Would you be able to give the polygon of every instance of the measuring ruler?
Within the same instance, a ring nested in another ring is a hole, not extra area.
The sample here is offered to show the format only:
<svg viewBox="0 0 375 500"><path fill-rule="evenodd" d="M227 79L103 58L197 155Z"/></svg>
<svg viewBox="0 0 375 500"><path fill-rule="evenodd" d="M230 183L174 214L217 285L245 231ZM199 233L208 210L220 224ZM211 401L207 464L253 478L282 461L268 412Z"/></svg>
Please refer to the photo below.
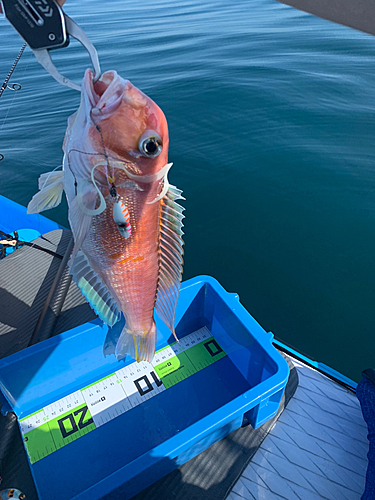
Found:
<svg viewBox="0 0 375 500"><path fill-rule="evenodd" d="M152 362L135 362L43 408L19 421L30 462L34 463L137 406L191 376L227 355L205 326L195 332L168 346L157 351Z"/></svg>

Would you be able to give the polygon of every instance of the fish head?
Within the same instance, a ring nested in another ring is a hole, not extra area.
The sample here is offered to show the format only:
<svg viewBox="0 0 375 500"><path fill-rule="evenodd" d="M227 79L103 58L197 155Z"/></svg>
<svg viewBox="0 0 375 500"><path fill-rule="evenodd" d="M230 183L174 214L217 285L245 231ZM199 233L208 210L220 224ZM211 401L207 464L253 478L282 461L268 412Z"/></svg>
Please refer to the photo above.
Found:
<svg viewBox="0 0 375 500"><path fill-rule="evenodd" d="M125 163L130 172L137 175L152 175L157 173L167 164L169 140L167 122L164 114L156 103L127 80L122 79L115 71L108 71L94 84L92 70L86 70L83 85L87 105L90 109L90 116L92 123L90 130L90 138L95 150L100 153L104 149L109 158L114 158Z"/></svg>

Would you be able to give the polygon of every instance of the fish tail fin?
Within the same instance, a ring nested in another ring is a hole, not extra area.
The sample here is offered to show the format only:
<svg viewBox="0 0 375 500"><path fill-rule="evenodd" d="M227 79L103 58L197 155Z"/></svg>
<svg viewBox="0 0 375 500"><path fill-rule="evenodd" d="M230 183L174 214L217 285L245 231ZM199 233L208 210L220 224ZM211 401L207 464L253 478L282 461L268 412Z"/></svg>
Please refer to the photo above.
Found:
<svg viewBox="0 0 375 500"><path fill-rule="evenodd" d="M64 187L63 184L63 171L54 171L42 174L39 178L39 191L33 197L29 203L27 209L28 214L38 213L55 207L60 204Z"/></svg>
<svg viewBox="0 0 375 500"><path fill-rule="evenodd" d="M128 354L138 362L143 361L151 362L155 354L157 329L154 319L152 325L146 336L133 334L133 332L127 329L126 324L122 332L116 346L115 354L118 359L122 359Z"/></svg>

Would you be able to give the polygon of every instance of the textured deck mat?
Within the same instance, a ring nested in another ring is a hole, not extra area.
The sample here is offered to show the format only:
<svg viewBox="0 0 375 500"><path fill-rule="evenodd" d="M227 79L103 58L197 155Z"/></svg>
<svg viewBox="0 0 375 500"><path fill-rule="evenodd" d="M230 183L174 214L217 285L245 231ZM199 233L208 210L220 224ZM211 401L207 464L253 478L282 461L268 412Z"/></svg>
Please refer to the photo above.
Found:
<svg viewBox="0 0 375 500"><path fill-rule="evenodd" d="M367 454L369 447L367 436L368 430L362 414L359 402L352 391L297 359L292 359L299 376L298 387L292 399L277 421L274 427L263 442L228 496L228 500L319 500L323 499L328 500L374 500L375 495L363 496L367 464Z"/></svg>
<svg viewBox="0 0 375 500"><path fill-rule="evenodd" d="M27 246L22 247L0 261L0 358L6 357L27 347L29 343L56 274L61 264L61 258L64 254L71 238L71 232L67 230L55 230L36 239L33 243L59 255L54 256L39 249ZM39 341L62 332L91 320L97 317L71 279L67 267L48 308L40 334L36 340ZM42 330L48 327L49 335L45 334ZM61 297L63 293L65 301L62 305Z"/></svg>
<svg viewBox="0 0 375 500"><path fill-rule="evenodd" d="M37 322L53 281L61 262L61 258L55 257L48 253L32 247L24 246L15 251L0 262L0 358L8 356L27 347ZM40 246L63 257L72 234L68 231L56 230L33 241Z"/></svg>
<svg viewBox="0 0 375 500"><path fill-rule="evenodd" d="M133 498L133 500L154 500L158 498L185 500L224 500L252 458L266 436L269 432L295 392L298 385L298 375L295 368L287 356L281 353L287 361L290 369L290 373L288 381L277 415L259 428L255 430L249 425L233 432L228 436L210 447L205 451L165 477L161 479Z"/></svg>

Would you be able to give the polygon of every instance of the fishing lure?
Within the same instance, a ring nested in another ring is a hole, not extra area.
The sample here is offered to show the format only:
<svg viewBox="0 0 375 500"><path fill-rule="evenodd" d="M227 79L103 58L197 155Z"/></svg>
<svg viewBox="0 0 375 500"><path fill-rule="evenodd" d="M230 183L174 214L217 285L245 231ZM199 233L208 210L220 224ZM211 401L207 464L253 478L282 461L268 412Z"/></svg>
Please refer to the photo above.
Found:
<svg viewBox="0 0 375 500"><path fill-rule="evenodd" d="M120 233L124 238L128 239L131 235L130 215L128 210L124 203L119 199L114 202L113 209L113 217L115 222L118 226Z"/></svg>

